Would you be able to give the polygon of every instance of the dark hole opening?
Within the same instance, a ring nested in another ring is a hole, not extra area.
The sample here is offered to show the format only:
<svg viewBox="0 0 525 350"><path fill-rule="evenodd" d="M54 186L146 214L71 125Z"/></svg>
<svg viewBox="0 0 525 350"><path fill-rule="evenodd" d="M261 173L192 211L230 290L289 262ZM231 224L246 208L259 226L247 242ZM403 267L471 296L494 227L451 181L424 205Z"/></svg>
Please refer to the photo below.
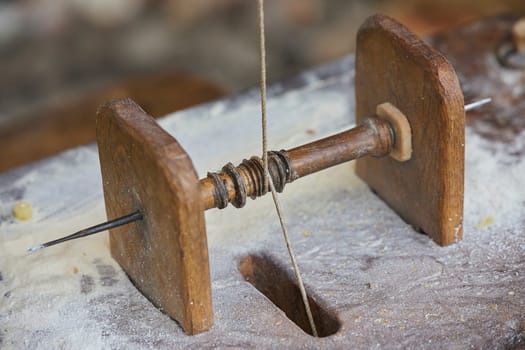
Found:
<svg viewBox="0 0 525 350"><path fill-rule="evenodd" d="M269 256L265 254L249 255L241 259L239 263L239 270L245 280L251 284L278 307L285 312L288 318L300 327L306 333L313 335L306 313L305 309L299 289L296 283L295 276L291 276L283 267L278 264ZM319 337L326 337L334 334L340 329L340 322L335 315L332 314L315 300L308 295L310 306Z"/></svg>

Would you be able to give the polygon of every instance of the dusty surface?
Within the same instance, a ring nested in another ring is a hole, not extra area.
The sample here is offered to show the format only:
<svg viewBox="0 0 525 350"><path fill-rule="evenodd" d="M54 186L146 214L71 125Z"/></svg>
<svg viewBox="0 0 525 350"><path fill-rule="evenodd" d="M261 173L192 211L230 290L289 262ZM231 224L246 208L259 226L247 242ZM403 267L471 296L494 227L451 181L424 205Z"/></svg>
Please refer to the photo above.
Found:
<svg viewBox="0 0 525 350"><path fill-rule="evenodd" d="M307 335L249 283L244 281L237 267L240 258L251 253L266 253L278 264L291 271L271 201L267 197L250 203L242 210L231 208L206 212L210 252L215 324L209 332L193 337L185 336L178 325L156 309L136 290L109 254L106 235L100 235L28 255L24 250L33 244L62 235L104 219L98 161L95 147L79 148L45 161L0 176L0 348L114 348L118 349L159 348L306 348L411 349L519 348L525 345L525 212L524 159L511 151L525 143L523 131L506 141L484 138L467 127L464 241L443 249L406 224L367 188L353 173L351 164L345 164L298 181L288 187L281 197L309 294L341 321L341 327L336 334L319 340ZM353 61L351 57L272 88L268 107L270 148L281 149L332 133L353 122ZM260 151L258 93L252 90L243 95L177 113L161 122L185 147L201 175ZM20 199L28 200L34 207L34 219L23 223L14 221L10 213L12 206Z"/></svg>

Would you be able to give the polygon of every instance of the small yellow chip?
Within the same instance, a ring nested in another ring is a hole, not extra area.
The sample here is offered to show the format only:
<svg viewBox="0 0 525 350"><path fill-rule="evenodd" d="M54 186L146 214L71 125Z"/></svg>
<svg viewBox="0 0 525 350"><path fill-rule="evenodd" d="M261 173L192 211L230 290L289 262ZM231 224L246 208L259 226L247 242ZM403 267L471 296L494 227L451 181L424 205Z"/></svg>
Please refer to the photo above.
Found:
<svg viewBox="0 0 525 350"><path fill-rule="evenodd" d="M25 201L21 201L17 203L16 204L13 209L13 213L16 219L23 221L24 221L28 220L32 218L33 212L32 206L29 202Z"/></svg>
<svg viewBox="0 0 525 350"><path fill-rule="evenodd" d="M477 230L481 230L493 224L495 220L494 219L492 216L488 216L484 218L475 226L476 231Z"/></svg>

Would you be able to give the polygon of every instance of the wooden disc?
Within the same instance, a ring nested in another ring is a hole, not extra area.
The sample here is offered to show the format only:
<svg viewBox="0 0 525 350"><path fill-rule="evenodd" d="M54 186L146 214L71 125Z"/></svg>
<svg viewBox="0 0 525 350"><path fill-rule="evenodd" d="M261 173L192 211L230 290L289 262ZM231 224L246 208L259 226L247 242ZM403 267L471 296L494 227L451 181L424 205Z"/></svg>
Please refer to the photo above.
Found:
<svg viewBox="0 0 525 350"><path fill-rule="evenodd" d="M410 159L412 155L412 132L408 120L401 111L391 104L387 102L377 106L376 111L377 116L388 121L394 133L395 137L393 148L389 155L397 161L406 161Z"/></svg>
<svg viewBox="0 0 525 350"><path fill-rule="evenodd" d="M142 221L110 230L110 246L112 255L126 272L139 290L157 306L181 324L187 334L194 334L209 329L213 321L209 267L203 204L201 200L199 180L190 158L174 138L167 133L131 99L118 99L100 107L97 118L97 135L107 216L111 219L140 210L145 217Z"/></svg>
<svg viewBox="0 0 525 350"><path fill-rule="evenodd" d="M412 158L405 162L399 162L389 157L359 159L356 165L356 172L375 192L407 222L425 232L441 245L448 245L461 239L463 211L464 147L465 117L463 95L454 69L442 55L431 48L402 25L387 17L376 15L368 19L358 31L356 58L356 115L357 123L376 112L376 106L388 101L395 106L408 118L412 132Z"/></svg>

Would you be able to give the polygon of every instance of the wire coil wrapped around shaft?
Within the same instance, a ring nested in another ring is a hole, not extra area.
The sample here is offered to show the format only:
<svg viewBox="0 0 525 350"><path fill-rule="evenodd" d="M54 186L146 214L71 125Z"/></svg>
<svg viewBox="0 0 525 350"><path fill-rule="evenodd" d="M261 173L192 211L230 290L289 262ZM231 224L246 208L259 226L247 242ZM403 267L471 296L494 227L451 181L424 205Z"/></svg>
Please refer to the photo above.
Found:
<svg viewBox="0 0 525 350"><path fill-rule="evenodd" d="M264 179L264 167L263 160L259 157L255 156L248 159L244 159L236 168L231 162L225 165L220 172L208 173L207 177L212 180L214 187L214 198L215 206L220 209L226 208L229 202L237 208L243 207L246 203L246 196L254 199L268 193L268 188L265 188ZM297 176L291 165L291 161L286 151L268 151L268 158L269 172L275 187L278 192L282 192L286 184L295 180ZM231 198L228 184L230 181L233 185L234 196Z"/></svg>

